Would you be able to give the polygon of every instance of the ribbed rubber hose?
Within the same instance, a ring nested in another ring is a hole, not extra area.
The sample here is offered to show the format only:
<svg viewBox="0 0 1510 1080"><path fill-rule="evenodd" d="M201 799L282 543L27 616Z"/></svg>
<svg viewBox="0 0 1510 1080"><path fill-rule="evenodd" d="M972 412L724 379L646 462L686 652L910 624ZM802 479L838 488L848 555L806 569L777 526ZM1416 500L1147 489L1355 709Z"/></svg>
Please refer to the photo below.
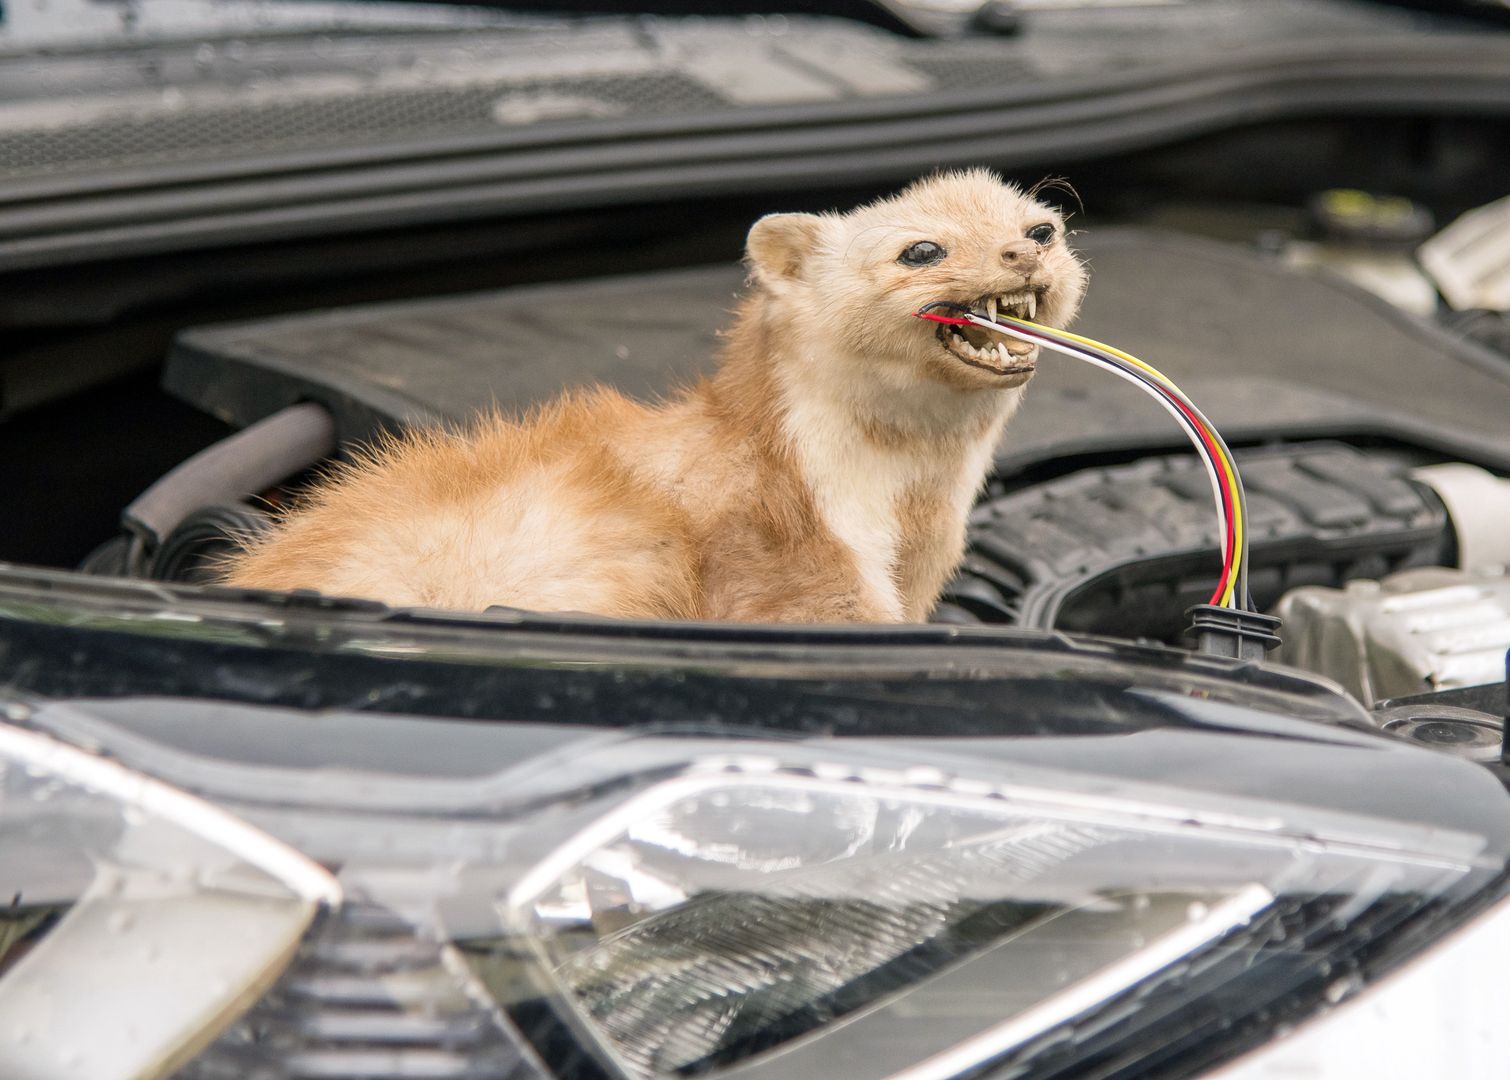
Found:
<svg viewBox="0 0 1510 1080"><path fill-rule="evenodd" d="M333 454L338 446L334 423L328 411L316 403L303 403L288 407L203 450L164 475L125 508L121 524L133 538L130 573L145 573L148 562L174 530L195 512L212 505L233 504L269 488Z"/></svg>

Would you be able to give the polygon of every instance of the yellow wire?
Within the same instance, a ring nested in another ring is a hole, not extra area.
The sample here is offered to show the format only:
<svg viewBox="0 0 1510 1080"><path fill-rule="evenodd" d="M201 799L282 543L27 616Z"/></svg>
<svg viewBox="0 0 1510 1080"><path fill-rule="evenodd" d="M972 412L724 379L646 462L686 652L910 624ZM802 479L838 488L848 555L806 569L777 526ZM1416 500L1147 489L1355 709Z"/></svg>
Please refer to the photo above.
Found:
<svg viewBox="0 0 1510 1080"><path fill-rule="evenodd" d="M1232 510L1234 551L1231 573L1219 601L1222 606L1234 606L1234 594L1242 558L1245 527L1238 494L1235 465L1222 449L1222 444L1213 438L1223 482L1228 490ZM1004 316L1002 321L1019 322L1051 336L1060 337L1107 352L1141 369L1171 389L1182 398L1188 399L1173 381L1151 365L1128 353L1108 344L1065 330L1043 326L1039 324Z"/></svg>

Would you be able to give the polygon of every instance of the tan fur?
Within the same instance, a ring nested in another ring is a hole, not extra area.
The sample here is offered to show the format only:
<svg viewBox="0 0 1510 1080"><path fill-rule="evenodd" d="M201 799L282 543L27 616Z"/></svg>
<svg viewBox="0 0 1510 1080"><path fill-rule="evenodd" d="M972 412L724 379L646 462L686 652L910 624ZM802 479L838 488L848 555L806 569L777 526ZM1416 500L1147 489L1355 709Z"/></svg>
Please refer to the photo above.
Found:
<svg viewBox="0 0 1510 1080"><path fill-rule="evenodd" d="M717 373L652 408L605 389L565 396L516 422L493 414L463 432L426 431L386 440L316 485L278 527L229 560L224 580L233 585L372 597L394 605L477 609L499 604L539 610L578 610L612 616L760 621L896 621L925 619L964 551L966 516L1030 373L1001 375L969 366L946 350L913 311L932 300L966 301L1042 286L1037 320L1062 326L1074 315L1085 285L1084 271L1064 243L1059 215L981 170L929 178L892 197L842 215L773 215L756 222L747 248L753 287L739 308ZM911 267L897 261L900 251L923 239L943 245L949 255L934 266ZM1024 230L1048 221L1061 233L1045 248L1023 240Z"/></svg>

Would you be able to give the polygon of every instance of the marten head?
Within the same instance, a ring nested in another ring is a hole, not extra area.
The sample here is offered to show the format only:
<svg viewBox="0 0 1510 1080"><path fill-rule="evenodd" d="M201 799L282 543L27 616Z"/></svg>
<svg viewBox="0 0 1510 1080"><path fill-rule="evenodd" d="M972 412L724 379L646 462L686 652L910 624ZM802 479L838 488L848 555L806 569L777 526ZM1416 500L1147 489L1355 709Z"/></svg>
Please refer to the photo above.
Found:
<svg viewBox="0 0 1510 1080"><path fill-rule="evenodd" d="M756 221L748 237L748 259L755 282L826 357L846 357L859 366L854 376L877 378L899 391L921 379L967 391L1020 387L1033 373L1038 347L991 331L945 326L911 317L913 312L934 300L966 305L983 314L993 310L1062 328L1076 313L1086 285L1086 272L1068 246L1062 215L985 169L933 175L898 193L845 214L773 214Z"/></svg>

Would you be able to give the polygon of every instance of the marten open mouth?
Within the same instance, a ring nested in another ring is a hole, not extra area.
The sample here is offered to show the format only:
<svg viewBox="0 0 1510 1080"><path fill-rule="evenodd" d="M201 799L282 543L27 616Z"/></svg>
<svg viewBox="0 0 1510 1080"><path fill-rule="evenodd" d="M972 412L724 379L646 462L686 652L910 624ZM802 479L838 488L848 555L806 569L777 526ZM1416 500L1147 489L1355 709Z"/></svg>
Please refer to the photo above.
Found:
<svg viewBox="0 0 1510 1080"><path fill-rule="evenodd" d="M1028 342L998 334L972 326L960 326L940 323L936 335L947 351L967 364L1000 374L1015 374L1034 371L1037 346ZM994 322L999 313L1030 320L1036 315L1038 294L1030 290L1017 293L978 299L966 305L976 314Z"/></svg>

